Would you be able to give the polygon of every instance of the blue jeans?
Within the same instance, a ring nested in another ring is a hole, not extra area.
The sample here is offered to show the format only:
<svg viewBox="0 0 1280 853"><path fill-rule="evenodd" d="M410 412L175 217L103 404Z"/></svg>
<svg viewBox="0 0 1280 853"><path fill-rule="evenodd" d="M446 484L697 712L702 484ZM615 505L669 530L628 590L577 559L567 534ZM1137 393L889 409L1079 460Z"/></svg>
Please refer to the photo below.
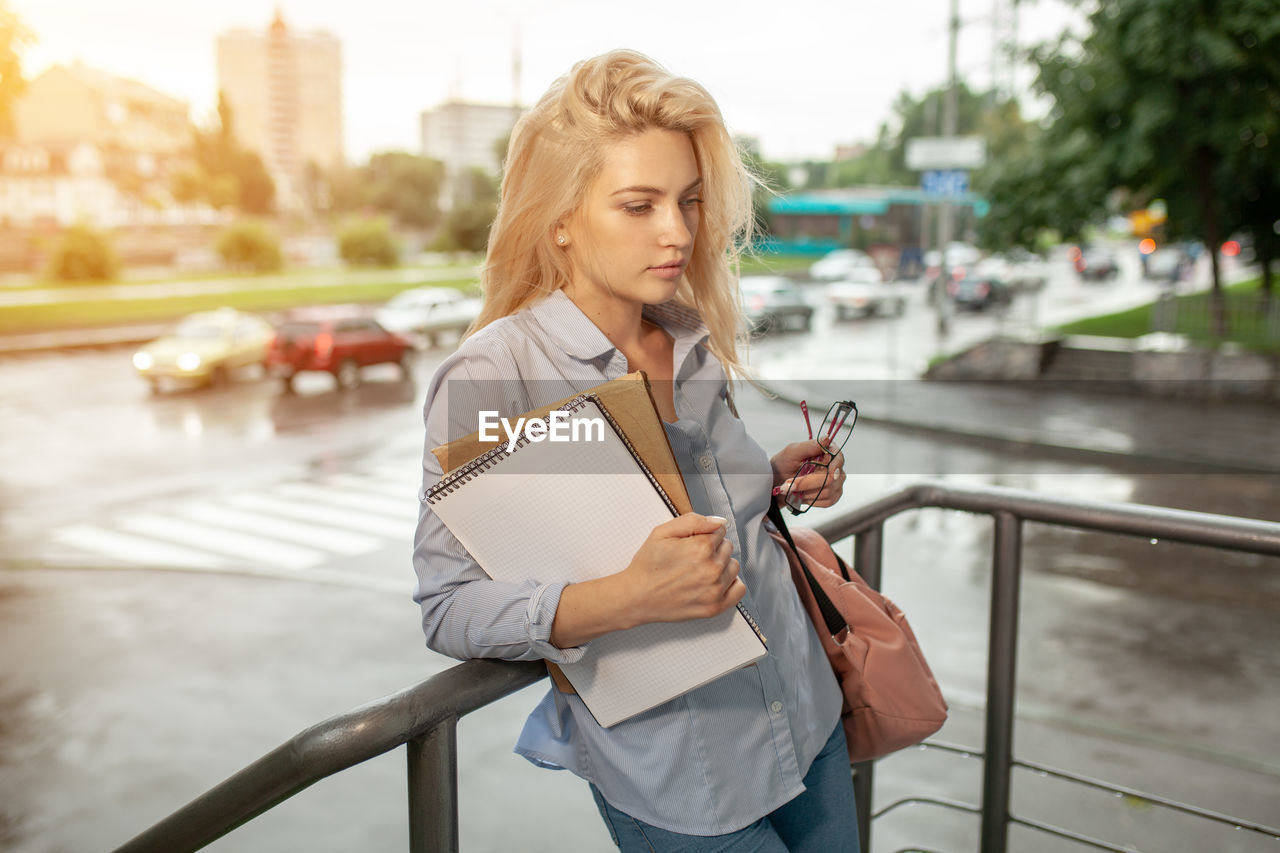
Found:
<svg viewBox="0 0 1280 853"><path fill-rule="evenodd" d="M851 773L843 727L839 725L813 762L803 781L806 789L802 794L747 827L732 833L713 836L686 835L659 829L625 814L607 803L595 786L591 785L592 794L614 841L623 853L784 853L859 853L859 840Z"/></svg>

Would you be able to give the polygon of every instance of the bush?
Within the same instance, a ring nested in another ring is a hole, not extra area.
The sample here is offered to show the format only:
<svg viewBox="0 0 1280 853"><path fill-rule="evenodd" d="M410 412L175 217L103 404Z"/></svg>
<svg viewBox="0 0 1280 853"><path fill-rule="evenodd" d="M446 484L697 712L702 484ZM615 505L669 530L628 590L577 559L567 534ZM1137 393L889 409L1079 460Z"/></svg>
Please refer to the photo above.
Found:
<svg viewBox="0 0 1280 853"><path fill-rule="evenodd" d="M496 214L496 205L491 203L473 203L456 207L450 212L443 228L437 236L433 248L439 251L482 252L486 249L489 232Z"/></svg>
<svg viewBox="0 0 1280 853"><path fill-rule="evenodd" d="M66 230L55 249L50 266L50 275L55 279L65 281L107 281L115 278L118 270L118 260L107 236L85 225L78 225Z"/></svg>
<svg viewBox="0 0 1280 853"><path fill-rule="evenodd" d="M395 266L399 261L399 249L391 230L389 222L386 218L349 220L339 231L338 240L340 257L350 265L388 267Z"/></svg>
<svg viewBox="0 0 1280 853"><path fill-rule="evenodd" d="M252 220L243 220L234 223L222 231L217 240L216 247L225 264L234 269L260 273L280 270L283 266L283 257L278 236L263 223Z"/></svg>

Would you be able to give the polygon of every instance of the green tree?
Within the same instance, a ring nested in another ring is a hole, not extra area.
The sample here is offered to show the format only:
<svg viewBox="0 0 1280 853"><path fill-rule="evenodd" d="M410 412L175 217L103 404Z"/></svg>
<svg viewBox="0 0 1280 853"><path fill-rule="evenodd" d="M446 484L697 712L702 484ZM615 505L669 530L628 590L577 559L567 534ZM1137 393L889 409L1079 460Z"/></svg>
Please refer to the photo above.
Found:
<svg viewBox="0 0 1280 853"><path fill-rule="evenodd" d="M752 204L757 231L762 235L772 234L773 218L770 208L770 201L780 193L790 188L786 164L765 160L754 138L740 137L735 140L745 163L750 172L759 180L752 190Z"/></svg>
<svg viewBox="0 0 1280 853"><path fill-rule="evenodd" d="M21 56L23 49L34 41L34 37L14 12L9 7L7 0L0 0L0 138L9 137L13 132L12 104L25 91L26 81L22 73Z"/></svg>
<svg viewBox="0 0 1280 853"><path fill-rule="evenodd" d="M877 140L859 156L833 164L830 174L830 184L835 187L848 187L864 185L914 184L915 177L894 168L892 157L898 143L898 136L890 131L888 123L882 123L878 132Z"/></svg>
<svg viewBox="0 0 1280 853"><path fill-rule="evenodd" d="M372 156L369 163L362 171L368 188L366 203L378 211L393 216L402 227L418 229L430 228L440 223L441 215L439 197L444 178L443 164L433 159L404 152L384 152Z"/></svg>
<svg viewBox="0 0 1280 853"><path fill-rule="evenodd" d="M456 205L449 213L442 234L438 237L435 245L437 249L449 251L481 252L485 250L490 229L496 213L496 206L488 204L473 204Z"/></svg>
<svg viewBox="0 0 1280 853"><path fill-rule="evenodd" d="M230 225L219 234L216 247L225 264L234 269L259 273L275 271L283 268L283 258L279 238L265 223L255 220L241 220Z"/></svg>
<svg viewBox="0 0 1280 853"><path fill-rule="evenodd" d="M458 175L453 182L453 205L445 219L444 226L437 235L433 247L440 251L482 252L486 248L489 231L496 215L500 189L496 180L482 169L473 167Z"/></svg>
<svg viewBox="0 0 1280 853"><path fill-rule="evenodd" d="M1011 209L1037 191L1048 192L1042 203L1062 202L1057 224L1066 235L1078 232L1083 187L1096 216L1104 212L1108 190L1117 189L1136 199L1164 198L1168 206L1167 235L1172 239L1196 237L1209 248L1212 261L1215 315L1218 334L1225 333L1218 251L1225 236L1239 229L1252 234L1265 251L1274 251L1274 224L1280 217L1280 195L1275 192L1280 163L1280 21L1273 0L1118 0L1096 5L1088 17L1088 30L1083 36L1066 35L1055 44L1041 46L1031 53L1039 69L1036 88L1054 102L1049 124L1033 149L992 188Z"/></svg>
<svg viewBox="0 0 1280 853"><path fill-rule="evenodd" d="M107 236L85 225L75 225L64 232L54 250L50 265L50 276L58 280L75 282L108 281L114 279L118 270L118 260Z"/></svg>
<svg viewBox="0 0 1280 853"><path fill-rule="evenodd" d="M390 222L384 217L350 219L340 228L338 238L340 255L346 263L357 266L369 266L388 267L395 266L399 260L399 249L391 229Z"/></svg>
<svg viewBox="0 0 1280 853"><path fill-rule="evenodd" d="M194 129L192 143L192 167L176 172L171 182L170 191L179 202L204 201L216 208L235 207L243 213L260 216L271 213L274 209L275 186L260 157L254 152L240 145L235 136L233 111L224 94L219 94L218 122L211 127Z"/></svg>

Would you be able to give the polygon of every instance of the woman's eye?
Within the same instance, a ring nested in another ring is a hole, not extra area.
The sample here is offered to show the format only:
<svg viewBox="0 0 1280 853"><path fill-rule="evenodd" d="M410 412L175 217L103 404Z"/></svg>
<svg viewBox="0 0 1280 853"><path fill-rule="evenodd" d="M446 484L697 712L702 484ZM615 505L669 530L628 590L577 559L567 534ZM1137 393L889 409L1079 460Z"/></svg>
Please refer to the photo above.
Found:
<svg viewBox="0 0 1280 853"><path fill-rule="evenodd" d="M681 207L687 210L690 210L695 208L704 202L699 196L685 199L680 202Z"/></svg>
<svg viewBox="0 0 1280 853"><path fill-rule="evenodd" d="M638 203L640 204L628 205L624 205L623 210L627 213L633 215L640 215L646 213L651 209L651 205L648 203Z"/></svg>

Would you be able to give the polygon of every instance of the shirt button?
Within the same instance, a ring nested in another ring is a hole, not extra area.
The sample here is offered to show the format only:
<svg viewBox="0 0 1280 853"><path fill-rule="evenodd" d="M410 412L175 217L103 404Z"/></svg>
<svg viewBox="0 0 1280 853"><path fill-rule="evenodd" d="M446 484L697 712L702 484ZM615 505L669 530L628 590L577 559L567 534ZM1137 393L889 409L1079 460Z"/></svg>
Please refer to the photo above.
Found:
<svg viewBox="0 0 1280 853"><path fill-rule="evenodd" d="M705 470L710 470L713 462L712 456L709 454L703 454L699 459L699 465Z"/></svg>
<svg viewBox="0 0 1280 853"><path fill-rule="evenodd" d="M770 707L772 712L776 714L781 712L783 708L783 704L779 701L773 701Z"/></svg>

